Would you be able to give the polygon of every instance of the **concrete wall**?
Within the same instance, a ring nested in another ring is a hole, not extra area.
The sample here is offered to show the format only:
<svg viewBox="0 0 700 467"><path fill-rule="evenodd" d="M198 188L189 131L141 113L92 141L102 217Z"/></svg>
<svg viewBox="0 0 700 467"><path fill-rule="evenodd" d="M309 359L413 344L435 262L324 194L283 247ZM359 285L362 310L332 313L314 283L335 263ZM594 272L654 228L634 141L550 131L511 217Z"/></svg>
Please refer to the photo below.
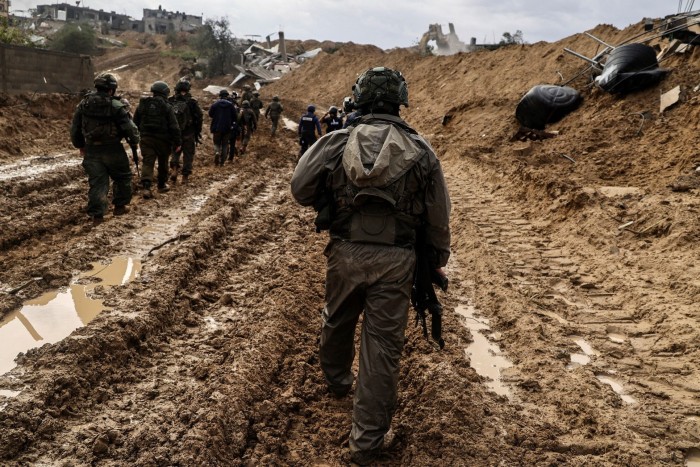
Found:
<svg viewBox="0 0 700 467"><path fill-rule="evenodd" d="M0 92L8 94L15 94L29 92L51 93L56 92L60 93L77 92L81 90L93 88L94 67L90 56L56 52L4 44L0 44Z"/></svg>

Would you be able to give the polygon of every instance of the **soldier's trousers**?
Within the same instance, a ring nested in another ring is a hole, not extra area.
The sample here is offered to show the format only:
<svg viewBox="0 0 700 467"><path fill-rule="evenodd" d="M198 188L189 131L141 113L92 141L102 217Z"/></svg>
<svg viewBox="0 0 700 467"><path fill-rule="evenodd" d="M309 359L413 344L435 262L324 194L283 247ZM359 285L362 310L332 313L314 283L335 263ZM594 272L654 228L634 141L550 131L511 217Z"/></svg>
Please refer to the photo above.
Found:
<svg viewBox="0 0 700 467"><path fill-rule="evenodd" d="M326 287L326 297L320 343L320 364L330 390L342 393L352 385L353 377L351 368L354 356L354 333L360 314L364 311L360 347L359 370L355 392L352 425L349 443L351 452L379 450L390 425L396 407L400 357L403 349L415 263L415 251L410 249L380 245L332 241L325 252L328 257Z"/></svg>
<svg viewBox="0 0 700 467"><path fill-rule="evenodd" d="M154 179L154 175L156 160L158 165L157 172L157 179L158 187L165 187L168 176L169 159L172 151L172 144L167 140L144 136L141 140L140 146L143 159L143 164L141 176L142 185L146 188L150 188Z"/></svg>
<svg viewBox="0 0 700 467"><path fill-rule="evenodd" d="M275 136L277 129L279 121L279 116L272 116L271 114L270 118L271 122L271 135L274 136Z"/></svg>
<svg viewBox="0 0 700 467"><path fill-rule="evenodd" d="M300 146L301 144L300 153L300 157L305 153L307 149L315 143L317 139L315 135L316 134L302 134L300 138Z"/></svg>
<svg viewBox="0 0 700 467"><path fill-rule="evenodd" d="M226 158L229 150L230 134L232 132L213 132L213 140L215 151L215 165L223 165Z"/></svg>
<svg viewBox="0 0 700 467"><path fill-rule="evenodd" d="M173 152L170 161L170 167L174 167L181 168L180 159L181 154L183 160L181 174L188 177L192 172L196 146L195 141L195 135L188 135L183 137L182 147L181 153Z"/></svg>
<svg viewBox="0 0 700 467"><path fill-rule="evenodd" d="M113 194L112 203L116 206L123 206L130 203L132 196L131 178L132 174L129 159L122 144L108 146L92 147L87 147L82 163L82 165L88 177L89 186L87 211L88 215L98 217L103 216L108 204L109 180L113 179Z"/></svg>

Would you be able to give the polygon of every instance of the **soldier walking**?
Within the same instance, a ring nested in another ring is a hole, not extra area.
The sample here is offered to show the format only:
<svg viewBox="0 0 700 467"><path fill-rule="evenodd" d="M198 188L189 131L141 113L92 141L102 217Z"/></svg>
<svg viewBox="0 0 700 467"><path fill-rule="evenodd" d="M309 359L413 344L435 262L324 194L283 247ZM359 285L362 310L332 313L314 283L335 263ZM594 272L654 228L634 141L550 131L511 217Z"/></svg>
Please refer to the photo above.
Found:
<svg viewBox="0 0 700 467"><path fill-rule="evenodd" d="M236 120L236 109L233 103L228 99L229 93L226 89L222 89L219 93L219 98L209 109L208 114L211 118L210 130L213 136L215 152L214 163L218 166L223 166L229 149L228 148L233 125Z"/></svg>
<svg viewBox="0 0 700 467"><path fill-rule="evenodd" d="M143 199L150 199L154 197L152 186L156 160L158 164L157 175L157 188L160 193L170 191L167 185L168 171L168 161L172 151L179 152L182 144L181 133L174 110L167 100L170 90L169 86L164 81L155 81L150 89L153 95L141 99L134 115L134 121L138 127L141 134L141 151L143 159L142 177Z"/></svg>
<svg viewBox="0 0 700 467"><path fill-rule="evenodd" d="M244 100L242 103L242 109L239 118L239 125L242 132L240 154L244 154L251 139L253 133L257 128L257 118L248 101Z"/></svg>
<svg viewBox="0 0 700 467"><path fill-rule="evenodd" d="M140 135L125 106L124 102L114 95L118 84L116 78L110 73L101 73L94 80L95 91L86 96L79 104L74 113L70 132L72 145L79 149L83 158L82 165L88 177L89 186L87 212L94 225L101 224L108 204L107 200L111 178L113 182L113 193L112 202L114 206L113 215L118 216L127 213L132 196L131 180L132 176L129 159L121 142L124 136L133 148L140 143Z"/></svg>
<svg viewBox="0 0 700 467"><path fill-rule="evenodd" d="M280 116L283 111L283 107L280 101L279 96L273 96L272 101L268 106L265 112L265 117L271 119L271 135L275 136Z"/></svg>
<svg viewBox="0 0 700 467"><path fill-rule="evenodd" d="M203 113L196 99L193 98L190 93L191 85L190 81L186 79L180 79L175 87L175 95L170 98L169 101L175 112L182 138L182 150L173 152L170 162L170 179L173 184L177 183L177 179L180 168L180 156L183 155L182 178L182 183L186 184L192 172L194 159L195 155L196 145L202 143L201 135L203 119Z"/></svg>

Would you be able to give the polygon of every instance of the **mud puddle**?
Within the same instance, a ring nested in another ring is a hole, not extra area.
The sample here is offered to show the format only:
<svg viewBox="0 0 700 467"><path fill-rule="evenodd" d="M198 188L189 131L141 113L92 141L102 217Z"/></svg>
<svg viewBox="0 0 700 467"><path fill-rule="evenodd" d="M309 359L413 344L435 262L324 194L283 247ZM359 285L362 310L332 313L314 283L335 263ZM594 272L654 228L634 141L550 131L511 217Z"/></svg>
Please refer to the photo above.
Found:
<svg viewBox="0 0 700 467"><path fill-rule="evenodd" d="M54 171L59 168L70 166L76 166L80 165L81 159L74 154L62 153L49 156L33 156L13 163L3 164L0 168L0 181L11 180L21 178L34 178L44 173Z"/></svg>
<svg viewBox="0 0 700 467"><path fill-rule="evenodd" d="M570 362L566 368L570 370L576 368L580 366L584 366L590 363L592 357L598 354L587 341L580 337L574 337L574 342L578 345L582 352L579 352L570 354Z"/></svg>
<svg viewBox="0 0 700 467"><path fill-rule="evenodd" d="M0 376L16 367L15 359L19 353L50 343L55 343L63 339L76 329L86 325L106 308L101 300L94 299L89 296L97 286L110 286L123 285L137 277L141 268L141 262L131 257L115 257L107 264L93 263L93 269L74 278L67 288L49 292L37 298L25 302L21 308L7 315L0 323ZM0 395L11 392L0 388Z"/></svg>
<svg viewBox="0 0 700 467"><path fill-rule="evenodd" d="M482 317L477 319L475 307L468 305L459 305L454 309L457 313L465 318L464 324L470 331L474 340L464 351L470 358L472 368L481 376L488 378L488 387L496 393L512 399L513 396L508 386L502 382L501 371L512 366L512 362L502 355L499 346L488 338L493 335L487 319Z"/></svg>
<svg viewBox="0 0 700 467"><path fill-rule="evenodd" d="M627 394L622 384L618 381L609 375L605 374L597 374L596 377L599 381L610 386L615 393L619 396L622 401L628 404L635 404L636 400L632 397Z"/></svg>

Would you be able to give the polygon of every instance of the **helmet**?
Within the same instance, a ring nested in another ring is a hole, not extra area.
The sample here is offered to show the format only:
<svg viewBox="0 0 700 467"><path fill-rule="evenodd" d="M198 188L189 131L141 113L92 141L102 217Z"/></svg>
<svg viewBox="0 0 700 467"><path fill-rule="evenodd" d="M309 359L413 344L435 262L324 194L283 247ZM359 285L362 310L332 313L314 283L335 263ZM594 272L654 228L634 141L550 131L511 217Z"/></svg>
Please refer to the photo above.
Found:
<svg viewBox="0 0 700 467"><path fill-rule="evenodd" d="M155 94L159 94L164 96L168 96L170 93L170 89L166 82L161 81L157 81L152 84L152 85L150 89L151 92Z"/></svg>
<svg viewBox="0 0 700 467"><path fill-rule="evenodd" d="M219 98L225 98L229 96L229 94L228 90L224 89L221 89L218 94Z"/></svg>
<svg viewBox="0 0 700 467"><path fill-rule="evenodd" d="M257 97L258 96L261 94L257 91L255 91L254 90L253 95Z"/></svg>
<svg viewBox="0 0 700 467"><path fill-rule="evenodd" d="M346 96L343 101L343 110L347 113L351 112L354 108L354 102L353 104L352 99L350 96Z"/></svg>
<svg viewBox="0 0 700 467"><path fill-rule="evenodd" d="M375 67L367 70L359 76L352 88L356 108L381 102L387 102L408 107L408 90L404 77L400 72L384 67Z"/></svg>
<svg viewBox="0 0 700 467"><path fill-rule="evenodd" d="M337 114L338 112L338 108L334 106L331 106L328 112L331 114Z"/></svg>
<svg viewBox="0 0 700 467"><path fill-rule="evenodd" d="M308 105L307 110L309 112L313 112L311 113L315 112L316 109L314 105Z"/></svg>
<svg viewBox="0 0 700 467"><path fill-rule="evenodd" d="M175 92L186 91L190 91L191 87L191 85L190 81L185 78L181 78L177 83L175 86Z"/></svg>
<svg viewBox="0 0 700 467"><path fill-rule="evenodd" d="M246 85L243 86L243 89L247 90L251 89L251 86L246 84Z"/></svg>
<svg viewBox="0 0 700 467"><path fill-rule="evenodd" d="M94 82L94 87L98 89L111 89L116 90L118 85L116 78L112 74L108 73L100 73L95 77Z"/></svg>
<svg viewBox="0 0 700 467"><path fill-rule="evenodd" d="M231 95L233 99L237 99L239 96L239 95L236 91L232 91Z"/></svg>
<svg viewBox="0 0 700 467"><path fill-rule="evenodd" d="M277 95L273 96L272 100L275 101L279 101L279 96L275 96Z"/></svg>
<svg viewBox="0 0 700 467"><path fill-rule="evenodd" d="M241 105L245 108L250 107L250 104L248 100L243 100Z"/></svg>

